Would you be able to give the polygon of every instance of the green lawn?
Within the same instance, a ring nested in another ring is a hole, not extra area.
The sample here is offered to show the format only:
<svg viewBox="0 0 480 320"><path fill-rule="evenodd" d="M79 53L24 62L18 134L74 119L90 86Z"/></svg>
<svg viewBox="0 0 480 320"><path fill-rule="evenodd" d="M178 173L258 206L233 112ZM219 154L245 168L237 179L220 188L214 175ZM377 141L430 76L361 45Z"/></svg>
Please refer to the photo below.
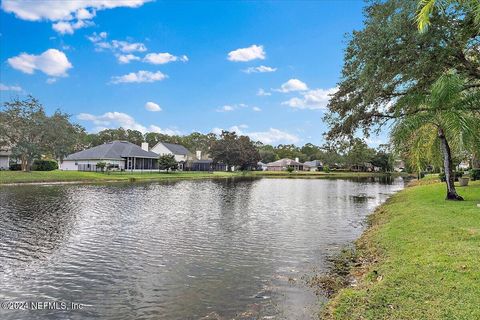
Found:
<svg viewBox="0 0 480 320"><path fill-rule="evenodd" d="M204 172L174 172L168 173L162 172L140 173L117 172L113 172L109 174L96 172L64 171L57 170L53 171L34 171L30 172L12 171L0 171L0 184L13 183L40 182L71 182L75 181L82 182L119 181L130 181L132 178L141 181L151 180L180 179L213 178L222 178L240 175L239 174L226 172L216 172L212 173Z"/></svg>
<svg viewBox="0 0 480 320"><path fill-rule="evenodd" d="M54 171L34 171L30 172L12 171L0 171L0 184L16 183L47 182L72 182L76 181L81 182L118 181L128 181L133 178L140 181L150 180L179 179L221 178L245 176L248 177L280 177L303 178L341 178L366 177L382 175L378 173L346 172L333 172L329 173L317 172L297 172L289 173L285 171L279 172L268 172L264 171L248 172L244 173L240 172L216 172L212 173L204 172L175 172L167 173L163 172L141 173L117 172L112 172L109 174L97 172L63 171L56 170Z"/></svg>
<svg viewBox="0 0 480 320"><path fill-rule="evenodd" d="M467 187L459 187L458 192L467 200L462 202L445 201L445 185L438 183L411 187L395 195L371 217L371 226L357 242L361 265L353 268L352 273L358 281L356 287L351 287L341 290L337 296L332 299L325 309L327 319L480 319L480 208L476 206L480 201L480 181L476 181Z"/></svg>

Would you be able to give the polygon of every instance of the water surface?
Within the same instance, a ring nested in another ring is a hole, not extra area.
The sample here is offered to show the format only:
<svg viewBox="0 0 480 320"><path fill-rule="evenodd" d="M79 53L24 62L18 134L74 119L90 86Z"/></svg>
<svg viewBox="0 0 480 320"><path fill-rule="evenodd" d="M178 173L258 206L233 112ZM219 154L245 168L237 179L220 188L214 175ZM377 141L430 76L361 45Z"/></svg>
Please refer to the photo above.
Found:
<svg viewBox="0 0 480 320"><path fill-rule="evenodd" d="M0 319L271 319L311 319L317 311L321 300L305 284L301 277L327 268L326 258L360 235L364 227L365 216L394 192L403 188L403 179L366 178L354 180L286 179L234 179L199 181L183 181L141 184L18 186L0 187L0 301L52 301L81 303L84 308L75 311L47 310L0 310Z"/></svg>

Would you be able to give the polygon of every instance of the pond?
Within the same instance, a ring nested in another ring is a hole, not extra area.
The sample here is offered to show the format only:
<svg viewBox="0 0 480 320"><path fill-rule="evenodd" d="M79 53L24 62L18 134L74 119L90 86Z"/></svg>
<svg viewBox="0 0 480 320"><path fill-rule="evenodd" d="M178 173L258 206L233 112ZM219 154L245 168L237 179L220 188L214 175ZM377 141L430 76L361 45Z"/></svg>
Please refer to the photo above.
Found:
<svg viewBox="0 0 480 320"><path fill-rule="evenodd" d="M402 178L391 179L369 178L352 180L340 179L230 179L121 184L8 186L0 187L0 302L23 302L6 307L26 310L0 310L0 319L273 319L312 319L323 301L305 283L302 276L325 270L327 258L358 237L364 229L365 217L393 193L404 187Z"/></svg>

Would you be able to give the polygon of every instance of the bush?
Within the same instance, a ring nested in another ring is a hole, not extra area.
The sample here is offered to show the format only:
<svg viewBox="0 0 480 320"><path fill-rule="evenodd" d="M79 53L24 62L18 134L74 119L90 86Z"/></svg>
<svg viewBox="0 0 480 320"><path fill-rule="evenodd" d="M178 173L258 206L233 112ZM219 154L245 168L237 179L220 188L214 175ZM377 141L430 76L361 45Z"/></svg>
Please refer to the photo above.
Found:
<svg viewBox="0 0 480 320"><path fill-rule="evenodd" d="M470 177L472 180L473 181L480 180L480 169L471 169L470 172Z"/></svg>
<svg viewBox="0 0 480 320"><path fill-rule="evenodd" d="M20 171L21 169L21 164L13 163L11 165L10 163L9 169L13 171Z"/></svg>
<svg viewBox="0 0 480 320"><path fill-rule="evenodd" d="M455 172L453 173L455 178L453 179L456 181L463 176L463 172L458 171L460 172ZM445 173L440 173L439 175L439 179L443 182L447 181L446 180L445 175Z"/></svg>
<svg viewBox="0 0 480 320"><path fill-rule="evenodd" d="M58 163L54 160L36 160L33 162L32 169L34 171L50 171L58 169Z"/></svg>
<svg viewBox="0 0 480 320"><path fill-rule="evenodd" d="M294 171L294 167L292 166L288 166L286 170L290 173L292 173Z"/></svg>
<svg viewBox="0 0 480 320"><path fill-rule="evenodd" d="M323 170L324 172L329 173L330 172L330 168L329 165L324 165Z"/></svg>

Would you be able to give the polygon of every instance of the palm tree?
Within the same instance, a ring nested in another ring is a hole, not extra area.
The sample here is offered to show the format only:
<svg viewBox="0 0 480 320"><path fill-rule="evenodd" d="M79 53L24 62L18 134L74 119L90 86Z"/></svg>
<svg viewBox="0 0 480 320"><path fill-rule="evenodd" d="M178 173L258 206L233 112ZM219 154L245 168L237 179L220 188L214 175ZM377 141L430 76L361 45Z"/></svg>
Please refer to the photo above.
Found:
<svg viewBox="0 0 480 320"><path fill-rule="evenodd" d="M420 31L425 31L431 23L430 21L430 17L435 10L441 9L445 10L450 6L455 6L455 7L463 9L467 15L472 15L474 20L475 25L480 28L480 0L419 0L419 9L417 15L417 21L418 27Z"/></svg>
<svg viewBox="0 0 480 320"><path fill-rule="evenodd" d="M449 72L436 81L433 85L428 95L423 95L404 97L399 101L398 106L404 110L402 115L396 120L392 133L392 142L397 150L408 150L410 160L415 164L419 164L423 161L434 161L435 157L441 156L447 184L447 200L464 200L457 194L454 184L452 150L457 153L466 149L471 154L479 150L480 146L480 91L472 89L465 90L465 82L457 73Z"/></svg>

